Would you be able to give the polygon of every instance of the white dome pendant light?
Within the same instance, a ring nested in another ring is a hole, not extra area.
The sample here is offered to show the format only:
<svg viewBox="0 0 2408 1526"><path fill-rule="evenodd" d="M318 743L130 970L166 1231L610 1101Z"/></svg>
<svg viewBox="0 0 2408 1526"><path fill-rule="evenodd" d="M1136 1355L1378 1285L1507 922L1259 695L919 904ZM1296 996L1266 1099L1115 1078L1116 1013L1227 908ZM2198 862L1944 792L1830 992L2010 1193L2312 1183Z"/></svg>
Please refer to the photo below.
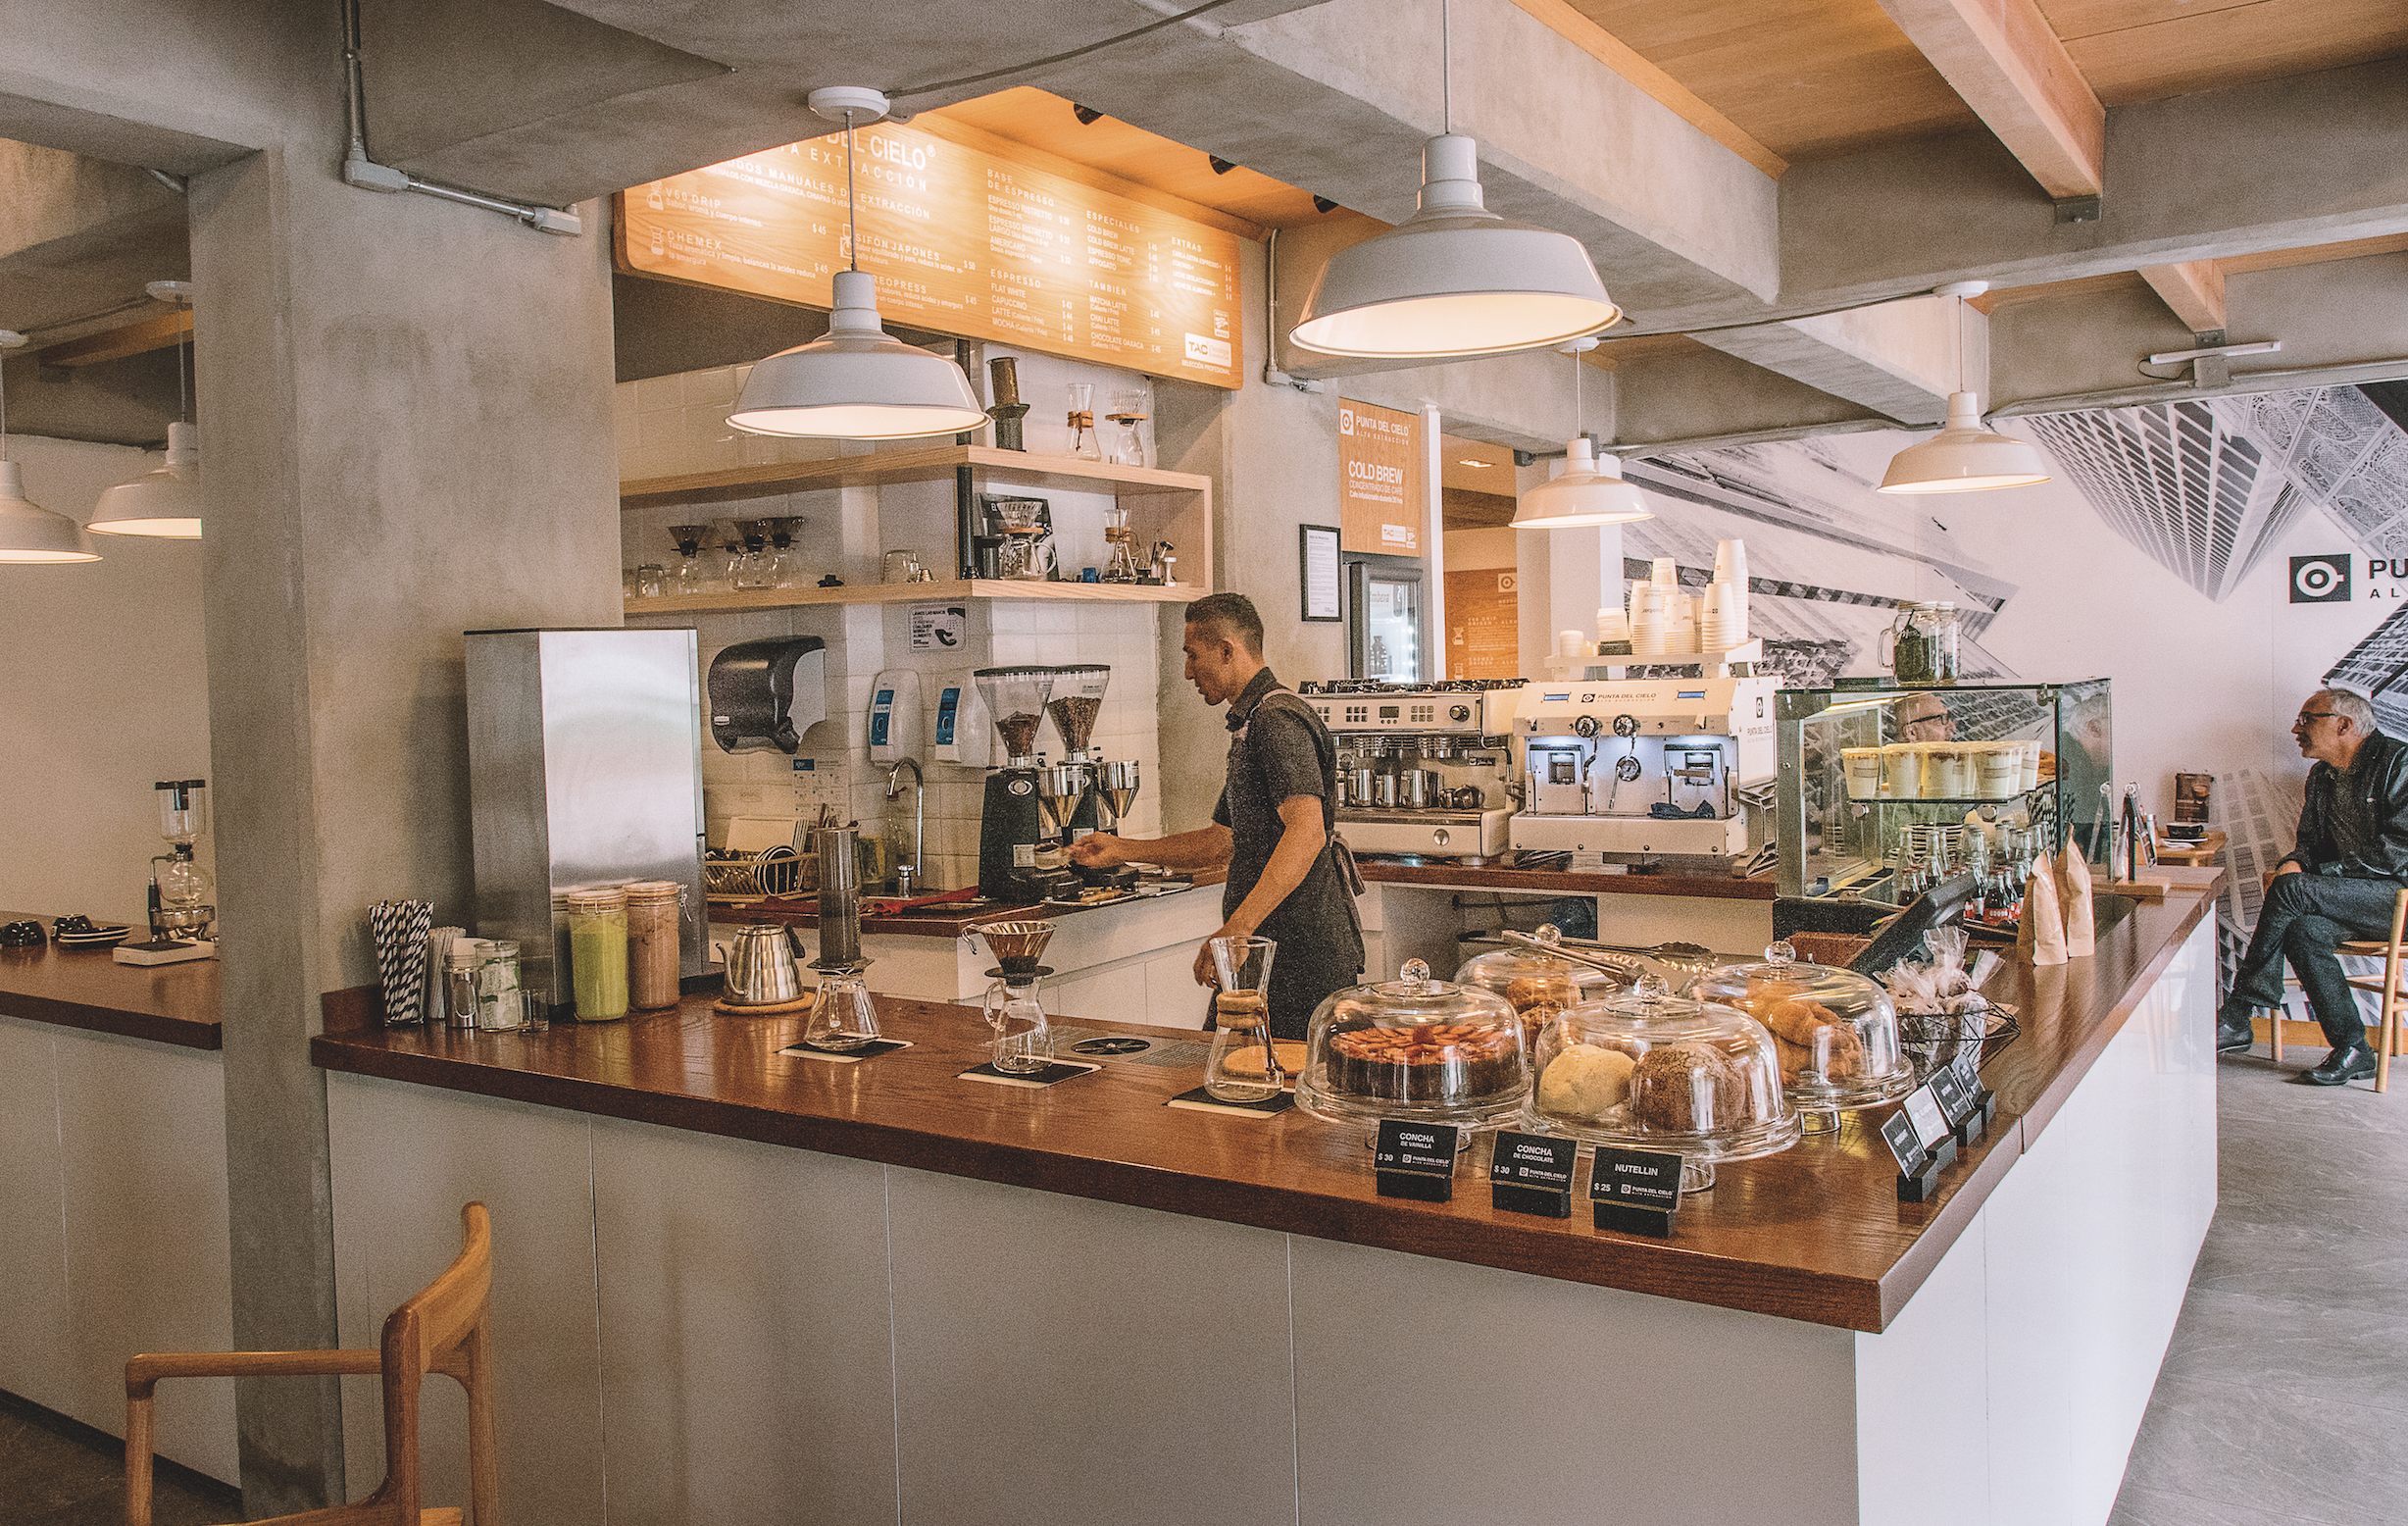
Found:
<svg viewBox="0 0 2408 1526"><path fill-rule="evenodd" d="M85 528L93 533L176 538L201 538L203 528L197 427L184 420L190 409L185 384L186 341L178 340L179 417L169 425L165 464L103 492ZM150 282L144 289L153 299L182 307L191 303L190 282L165 280Z"/></svg>
<svg viewBox="0 0 2408 1526"><path fill-rule="evenodd" d="M101 558L75 520L32 503L25 497L21 463L7 457L4 379L0 379L0 564L93 562ZM0 355L26 342L21 333L0 330Z"/></svg>
<svg viewBox="0 0 2408 1526"><path fill-rule="evenodd" d="M1634 522L1654 518L1640 489L1623 479L1618 459L1610 454L1592 456L1592 446L1584 431L1584 409L1581 398L1582 353L1597 347L1594 338L1579 338L1559 347L1575 361L1576 424L1582 432L1568 442L1566 468L1561 474L1521 493L1511 528L1518 530L1554 530Z"/></svg>
<svg viewBox="0 0 2408 1526"><path fill-rule="evenodd" d="M1962 492L2030 485L2051 481L2037 446L1982 428L1979 393L1963 389L1950 393L1945 424L1938 433L1896 454L1877 491L1889 494ZM1943 283L1933 294L1956 299L1957 382L1964 386L1963 301L1987 289L1986 281Z"/></svg>
<svg viewBox="0 0 2408 1526"><path fill-rule="evenodd" d="M1583 245L1566 233L1505 220L1484 208L1474 138L1453 133L1451 118L1451 38L1446 0L1441 0L1443 133L1426 142L1419 210L1396 228L1337 252L1318 276L1289 340L1299 348L1331 355L1378 358L1461 358L1541 347L1598 331L1620 318Z"/></svg>
<svg viewBox="0 0 2408 1526"><path fill-rule="evenodd" d="M762 434L892 440L980 430L989 422L959 366L941 355L903 343L885 334L877 309L875 277L859 269L859 238L854 195L853 129L857 119L873 123L885 117L889 105L883 93L864 87L830 87L812 91L807 99L814 113L845 126L849 266L833 277L833 304L828 331L822 338L769 357L753 365L727 423L738 429Z"/></svg>

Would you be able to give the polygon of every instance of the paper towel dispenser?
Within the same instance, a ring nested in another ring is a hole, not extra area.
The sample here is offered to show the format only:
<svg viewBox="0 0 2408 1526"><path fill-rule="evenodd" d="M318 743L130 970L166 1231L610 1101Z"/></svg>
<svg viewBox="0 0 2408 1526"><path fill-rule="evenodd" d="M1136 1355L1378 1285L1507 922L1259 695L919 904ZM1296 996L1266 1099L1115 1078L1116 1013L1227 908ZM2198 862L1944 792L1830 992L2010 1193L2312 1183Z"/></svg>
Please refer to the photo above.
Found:
<svg viewBox="0 0 2408 1526"><path fill-rule="evenodd" d="M798 750L800 735L826 716L826 654L821 637L784 636L743 641L725 647L712 659L707 679L711 735L723 750L730 753L774 747L791 755Z"/></svg>

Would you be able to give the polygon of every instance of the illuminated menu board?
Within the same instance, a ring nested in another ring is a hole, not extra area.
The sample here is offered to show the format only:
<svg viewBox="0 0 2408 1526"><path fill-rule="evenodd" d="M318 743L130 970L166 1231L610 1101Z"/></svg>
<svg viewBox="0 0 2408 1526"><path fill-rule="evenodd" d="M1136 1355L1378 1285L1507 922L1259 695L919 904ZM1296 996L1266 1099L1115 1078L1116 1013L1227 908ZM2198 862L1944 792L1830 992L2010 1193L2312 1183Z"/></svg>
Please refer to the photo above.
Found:
<svg viewBox="0 0 2408 1526"><path fill-rule="evenodd" d="M878 276L880 312L888 322L1231 388L1242 384L1237 234L913 126L881 124L856 131L861 268ZM621 270L820 307L831 305L832 273L846 266L844 139L838 135L798 143L631 188L619 196L615 248Z"/></svg>

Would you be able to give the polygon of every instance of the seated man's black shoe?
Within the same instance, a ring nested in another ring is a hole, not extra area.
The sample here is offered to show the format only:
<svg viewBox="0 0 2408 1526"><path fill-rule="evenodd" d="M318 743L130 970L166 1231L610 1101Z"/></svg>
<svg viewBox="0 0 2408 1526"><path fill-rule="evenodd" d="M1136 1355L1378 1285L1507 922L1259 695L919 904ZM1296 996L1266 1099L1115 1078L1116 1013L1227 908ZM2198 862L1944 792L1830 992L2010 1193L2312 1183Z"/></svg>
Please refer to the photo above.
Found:
<svg viewBox="0 0 2408 1526"><path fill-rule="evenodd" d="M2220 1014L2217 1028L2216 1048L2219 1054L2248 1051L2255 1043L2251 1020L2245 1011L2235 1019Z"/></svg>
<svg viewBox="0 0 2408 1526"><path fill-rule="evenodd" d="M2338 1086L2353 1080L2373 1078L2377 1072L2377 1055L2370 1045L2361 1043L2347 1047L2333 1049L2325 1062L2298 1075L2297 1080L2303 1084L2328 1087Z"/></svg>

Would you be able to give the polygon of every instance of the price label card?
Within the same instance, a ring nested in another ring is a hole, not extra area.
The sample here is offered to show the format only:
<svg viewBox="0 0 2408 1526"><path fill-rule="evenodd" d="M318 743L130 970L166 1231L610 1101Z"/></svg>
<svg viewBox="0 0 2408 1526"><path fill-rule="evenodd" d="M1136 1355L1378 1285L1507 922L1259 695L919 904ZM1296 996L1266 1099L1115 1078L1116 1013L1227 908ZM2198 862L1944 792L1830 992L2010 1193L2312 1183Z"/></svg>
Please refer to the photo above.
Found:
<svg viewBox="0 0 2408 1526"><path fill-rule="evenodd" d="M1951 1135L1951 1124L1938 1098L1934 1095L1931 1088L1928 1085L1908 1094L1903 1103L1901 1113L1911 1121L1917 1143L1924 1151L1931 1151Z"/></svg>
<svg viewBox="0 0 2408 1526"><path fill-rule="evenodd" d="M1943 1067L1933 1074L1930 1085L1950 1126L1960 1123L1975 1109L1976 1099L1972 1092L1952 1067Z"/></svg>
<svg viewBox="0 0 2408 1526"><path fill-rule="evenodd" d="M1493 1184L1532 1187L1558 1193L1570 1192L1574 1177L1579 1146L1578 1141L1510 1131L1499 1131L1495 1138L1495 1149L1488 1176Z"/></svg>
<svg viewBox="0 0 2408 1526"><path fill-rule="evenodd" d="M1918 1140L1913 1122L1903 1109L1881 1124L1880 1132L1903 1175L1914 1175L1925 1152Z"/></svg>
<svg viewBox="0 0 2408 1526"><path fill-rule="evenodd" d="M1667 1213L1679 1209L1681 1157L1677 1153L1657 1152L1599 1145L1594 1156L1590 1193L1591 1202L1640 1207Z"/></svg>
<svg viewBox="0 0 2408 1526"><path fill-rule="evenodd" d="M1375 1150L1375 1169L1381 1172L1400 1171L1451 1176L1462 1137L1459 1128L1453 1125L1414 1123L1390 1119L1379 1123Z"/></svg>

